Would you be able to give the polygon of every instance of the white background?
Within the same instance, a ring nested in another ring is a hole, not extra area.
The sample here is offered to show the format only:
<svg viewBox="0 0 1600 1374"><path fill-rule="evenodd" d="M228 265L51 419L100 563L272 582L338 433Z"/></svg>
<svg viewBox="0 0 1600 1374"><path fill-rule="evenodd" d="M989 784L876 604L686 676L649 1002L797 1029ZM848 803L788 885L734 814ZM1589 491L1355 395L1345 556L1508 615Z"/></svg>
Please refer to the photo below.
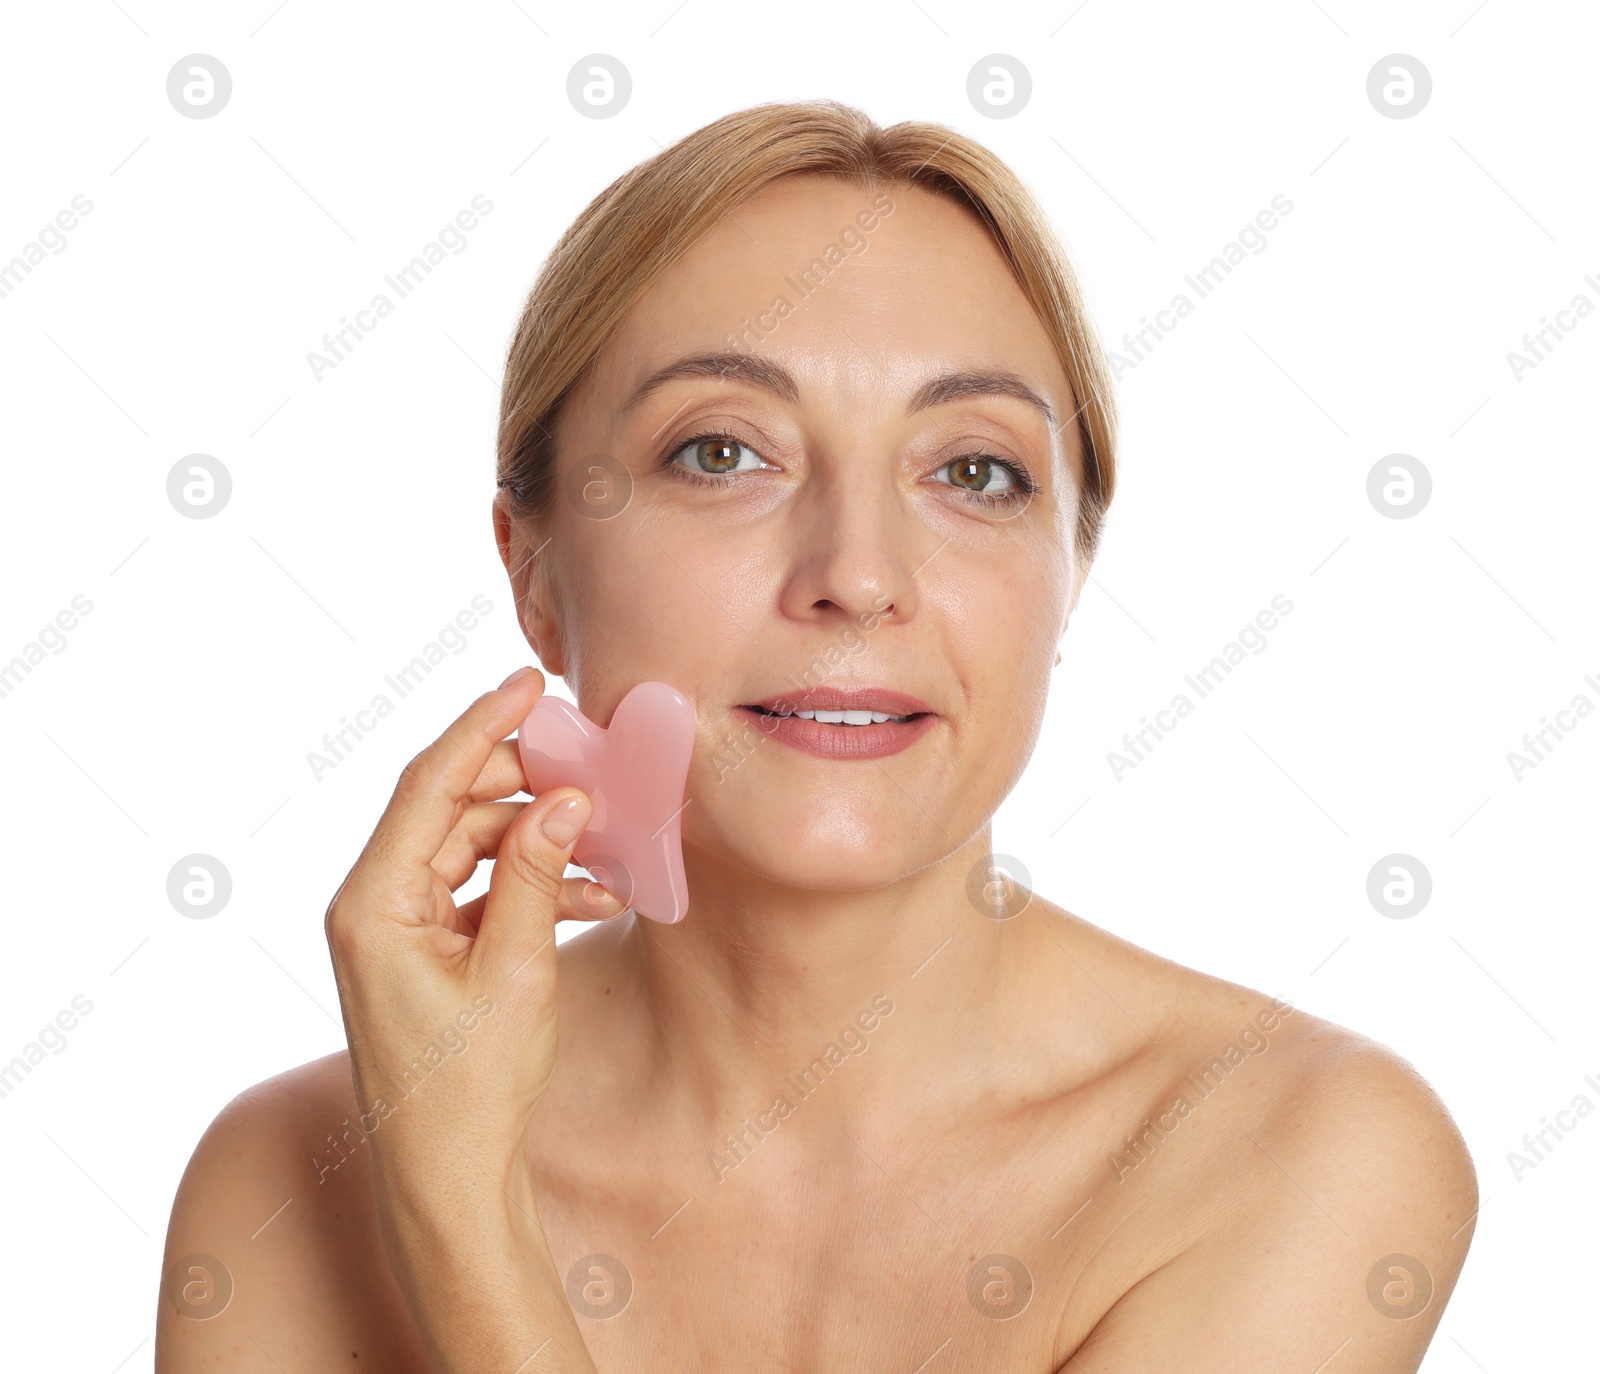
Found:
<svg viewBox="0 0 1600 1374"><path fill-rule="evenodd" d="M1451 3L981 4L559 6L522 0L454 7L124 4L15 6L0 61L5 143L0 263L81 193L95 208L0 304L4 453L0 662L82 593L94 609L0 705L9 946L0 979L0 1061L82 993L94 1010L0 1105L7 1366L148 1370L164 1224L188 1153L213 1115L244 1086L343 1045L320 918L409 757L530 653L519 636L489 525L498 371L526 290L555 237L592 196L639 159L728 110L768 100L835 96L878 118L943 121L988 143L1038 192L1074 255L1108 346L1154 311L1281 192L1294 211L1121 385L1122 477L1101 558L1069 632L1040 750L996 819L995 849L1021 859L1038 891L1138 943L1365 1032L1413 1061L1451 1108L1477 1159L1484 1202L1471 1257L1424 1366L1431 1373L1577 1367L1593 1349L1592 1244L1600 1122L1590 1118L1518 1181L1505 1156L1596 1077L1596 713L1518 781L1505 756L1600 671L1594 599L1596 313L1519 381L1505 355L1600 273L1594 150L1600 27L1591 6ZM319 783L305 756L479 593L494 604L466 645ZM494 212L346 361L316 381L305 356L480 192ZM1254 656L1119 781L1105 755L1280 592L1295 606ZM213 454L233 475L232 501L215 519L183 519L166 499L167 472L191 453ZM1392 52L1414 55L1432 72L1432 100L1413 119L1383 118L1365 95L1368 69ZM221 59L234 93L214 119L181 118L165 96L168 69L192 52ZM615 118L582 118L566 98L568 69L597 51L628 66L633 97ZM1366 498L1368 470L1397 451L1428 467L1434 494L1419 516L1385 519ZM1022 58L1034 92L1015 118L985 118L966 98L967 72L993 52ZM219 916L186 920L167 899L168 870L197 851L226 865L234 894ZM1411 919L1386 919L1365 896L1371 866L1401 851L1431 872L1432 901Z"/></svg>

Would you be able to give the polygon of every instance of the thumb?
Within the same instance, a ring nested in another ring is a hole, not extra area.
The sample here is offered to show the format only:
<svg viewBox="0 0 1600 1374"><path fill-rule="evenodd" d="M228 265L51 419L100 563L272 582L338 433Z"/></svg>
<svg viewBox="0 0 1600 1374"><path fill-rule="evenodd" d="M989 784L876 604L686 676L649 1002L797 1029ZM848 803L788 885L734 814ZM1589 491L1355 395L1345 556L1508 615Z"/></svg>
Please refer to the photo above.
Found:
<svg viewBox="0 0 1600 1374"><path fill-rule="evenodd" d="M541 953L554 961L553 936L566 864L593 811L590 800L581 790L569 787L553 790L526 805L505 832L499 844L473 954L473 963L508 976Z"/></svg>

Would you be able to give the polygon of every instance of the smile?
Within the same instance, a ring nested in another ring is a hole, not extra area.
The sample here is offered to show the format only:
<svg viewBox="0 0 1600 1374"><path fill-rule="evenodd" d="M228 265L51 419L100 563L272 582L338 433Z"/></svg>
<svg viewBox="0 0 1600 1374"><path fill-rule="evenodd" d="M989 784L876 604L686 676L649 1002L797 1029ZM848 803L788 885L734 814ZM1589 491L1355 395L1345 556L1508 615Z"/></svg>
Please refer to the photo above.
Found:
<svg viewBox="0 0 1600 1374"><path fill-rule="evenodd" d="M815 757L836 760L880 759L908 748L932 729L940 717L921 699L888 688L819 686L737 708L750 714L752 726L764 736Z"/></svg>
<svg viewBox="0 0 1600 1374"><path fill-rule="evenodd" d="M904 723L914 717L907 715L898 716L881 712L862 710L815 710L769 711L760 707L751 707L759 713L777 718L795 717L800 719L815 720L826 724L856 727L888 722Z"/></svg>

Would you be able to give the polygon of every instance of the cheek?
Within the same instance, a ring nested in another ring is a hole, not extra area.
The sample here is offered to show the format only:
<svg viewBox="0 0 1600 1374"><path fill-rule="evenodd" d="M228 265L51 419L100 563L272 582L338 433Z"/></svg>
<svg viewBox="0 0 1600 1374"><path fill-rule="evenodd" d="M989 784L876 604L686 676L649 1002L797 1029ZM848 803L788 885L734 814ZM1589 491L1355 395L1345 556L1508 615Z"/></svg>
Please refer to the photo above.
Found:
<svg viewBox="0 0 1600 1374"><path fill-rule="evenodd" d="M1042 725L1052 679L1057 640L1055 630L1066 607L1056 559L1041 549L1035 557L1017 547L1007 559L977 558L952 560L938 582L929 586L922 611L935 620L943 670L957 679L964 708L960 765L969 784L982 793L994 788L1008 790L1025 766Z"/></svg>
<svg viewBox="0 0 1600 1374"><path fill-rule="evenodd" d="M1014 547L1003 557L951 557L934 580L925 571L918 580L926 582L922 612L937 622L951 669L960 676L971 706L989 702L1012 702L1042 670L1047 674L1053 662L1056 641L1054 627L1065 608L1058 573L1049 560Z"/></svg>
<svg viewBox="0 0 1600 1374"><path fill-rule="evenodd" d="M633 681L660 679L686 692L735 668L740 647L751 644L740 625L757 626L751 608L761 593L757 572L723 541L700 540L686 543L647 521L631 521L625 516L579 533L560 569L568 646L599 697L608 695L593 678L626 675Z"/></svg>

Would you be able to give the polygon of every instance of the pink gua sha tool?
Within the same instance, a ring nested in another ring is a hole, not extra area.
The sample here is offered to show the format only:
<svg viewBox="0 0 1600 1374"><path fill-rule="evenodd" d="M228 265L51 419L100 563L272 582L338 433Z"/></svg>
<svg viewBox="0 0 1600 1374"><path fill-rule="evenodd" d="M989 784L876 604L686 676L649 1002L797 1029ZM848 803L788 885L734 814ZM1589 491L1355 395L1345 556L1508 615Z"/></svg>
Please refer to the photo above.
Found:
<svg viewBox="0 0 1600 1374"><path fill-rule="evenodd" d="M589 870L612 894L642 916L663 923L677 923L688 913L688 893L682 858L680 818L695 733L695 710L687 698L668 684L653 681L636 684L615 708L609 728L599 727L568 702L546 695L538 700L518 730L518 751L533 796L559 786L577 786L590 797L594 810L589 824L576 843L571 861Z"/></svg>

